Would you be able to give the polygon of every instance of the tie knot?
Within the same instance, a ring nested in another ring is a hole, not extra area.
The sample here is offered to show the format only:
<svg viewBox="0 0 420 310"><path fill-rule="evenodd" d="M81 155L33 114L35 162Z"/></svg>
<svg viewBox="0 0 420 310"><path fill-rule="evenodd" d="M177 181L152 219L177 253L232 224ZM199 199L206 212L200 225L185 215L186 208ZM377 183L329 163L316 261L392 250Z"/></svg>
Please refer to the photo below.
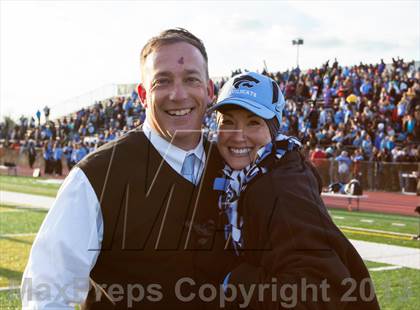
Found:
<svg viewBox="0 0 420 310"><path fill-rule="evenodd" d="M195 177L194 168L197 157L192 153L185 157L181 171L181 174L192 183L195 183Z"/></svg>

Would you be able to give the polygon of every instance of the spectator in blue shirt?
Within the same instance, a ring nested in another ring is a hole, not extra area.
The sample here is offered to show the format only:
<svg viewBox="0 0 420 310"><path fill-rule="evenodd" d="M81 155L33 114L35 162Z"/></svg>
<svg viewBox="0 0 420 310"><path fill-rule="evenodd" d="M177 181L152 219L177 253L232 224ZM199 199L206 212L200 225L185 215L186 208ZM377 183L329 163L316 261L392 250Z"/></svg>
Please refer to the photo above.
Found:
<svg viewBox="0 0 420 310"><path fill-rule="evenodd" d="M408 114L406 119L405 126L405 132L409 134L413 134L416 123L416 121L414 117L410 114Z"/></svg>
<svg viewBox="0 0 420 310"><path fill-rule="evenodd" d="M392 151L395 147L396 146L395 141L395 136L389 136L391 137L386 137L388 138L385 144L385 148L389 151Z"/></svg>
<svg viewBox="0 0 420 310"><path fill-rule="evenodd" d="M43 153L44 165L44 173L47 175L52 173L53 171L53 154L52 149L50 143L46 143L43 148Z"/></svg>
<svg viewBox="0 0 420 310"><path fill-rule="evenodd" d="M88 153L87 149L86 148L83 143L81 143L76 151L76 158L77 162L81 161Z"/></svg>
<svg viewBox="0 0 420 310"><path fill-rule="evenodd" d="M79 147L80 149L80 145L79 143L75 143L74 142L73 147L70 160L71 160L71 165L72 167L77 164L78 160L78 154L77 154Z"/></svg>
<svg viewBox="0 0 420 310"><path fill-rule="evenodd" d="M350 176L350 167L352 162L348 155L348 151L342 151L340 155L335 158L335 159L338 163L338 176L339 182L343 183L347 183Z"/></svg>
<svg viewBox="0 0 420 310"><path fill-rule="evenodd" d="M331 142L338 143L342 143L344 140L344 135L343 131L338 131L335 136L333 136L331 140L333 141Z"/></svg>
<svg viewBox="0 0 420 310"><path fill-rule="evenodd" d="M62 164L63 148L61 147L61 143L58 141L56 141L53 148L53 154L54 172L55 174L61 176L62 174Z"/></svg>
<svg viewBox="0 0 420 310"><path fill-rule="evenodd" d="M372 85L370 81L365 79L360 87L360 89L361 95L365 96L369 98L371 98L370 97L372 90Z"/></svg>
<svg viewBox="0 0 420 310"><path fill-rule="evenodd" d="M383 139L384 141L385 135L383 132L380 132L377 134L376 135L374 143L375 148L379 149L379 150L383 149L381 147L382 143Z"/></svg>
<svg viewBox="0 0 420 310"><path fill-rule="evenodd" d="M373 144L372 146L371 136L367 134L366 134L362 142L362 148L365 155L366 153L366 156L370 156L370 153L371 155Z"/></svg>
<svg viewBox="0 0 420 310"><path fill-rule="evenodd" d="M343 112L344 112L344 123L346 124L352 116L353 114L350 108L348 107L350 106L346 106Z"/></svg>
<svg viewBox="0 0 420 310"><path fill-rule="evenodd" d="M73 166L71 161L72 151L73 151L72 142L68 142L68 143L63 149L63 153L66 160L67 166L69 171L71 170Z"/></svg>
<svg viewBox="0 0 420 310"><path fill-rule="evenodd" d="M320 128L323 128L327 123L327 117L328 115L326 110L322 107L320 107L319 120L319 124Z"/></svg>
<svg viewBox="0 0 420 310"><path fill-rule="evenodd" d="M339 125L340 123L344 123L344 114L341 108L340 107L336 113L335 113L334 117L334 121L336 125Z"/></svg>
<svg viewBox="0 0 420 310"><path fill-rule="evenodd" d="M361 136L360 132L357 132L352 143L353 146L357 148L361 147L363 139Z"/></svg>

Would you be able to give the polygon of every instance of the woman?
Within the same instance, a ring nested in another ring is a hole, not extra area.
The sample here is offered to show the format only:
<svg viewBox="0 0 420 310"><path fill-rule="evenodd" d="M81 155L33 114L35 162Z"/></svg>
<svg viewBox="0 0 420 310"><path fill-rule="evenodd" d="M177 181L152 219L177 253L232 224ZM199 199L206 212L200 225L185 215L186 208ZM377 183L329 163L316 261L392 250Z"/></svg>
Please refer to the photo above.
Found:
<svg viewBox="0 0 420 310"><path fill-rule="evenodd" d="M227 275L224 282L226 291L242 286L253 291L250 298L235 299L239 306L255 309L301 308L320 309L379 309L374 291L369 284L370 278L361 258L349 242L333 223L320 197L321 183L318 173L299 153L300 144L297 139L278 134L285 100L275 81L258 73L248 72L234 77L225 84L213 109L218 111L218 150L226 162L221 178L215 179L214 188L220 190L219 208L228 215L227 236L240 259L240 264Z"/></svg>

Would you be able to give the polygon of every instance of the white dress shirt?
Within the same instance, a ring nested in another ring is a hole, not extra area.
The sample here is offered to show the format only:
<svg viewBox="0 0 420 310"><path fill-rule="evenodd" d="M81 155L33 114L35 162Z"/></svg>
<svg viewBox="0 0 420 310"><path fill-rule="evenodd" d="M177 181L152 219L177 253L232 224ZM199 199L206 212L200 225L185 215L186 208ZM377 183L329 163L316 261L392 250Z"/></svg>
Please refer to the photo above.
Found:
<svg viewBox="0 0 420 310"><path fill-rule="evenodd" d="M192 153L196 155L196 157L200 159L199 161L195 161L194 171L197 171L198 173L195 177L196 185L200 179L203 170L206 157L203 145L203 136L198 145L193 149L189 151L185 151L170 143L159 135L153 130L151 128L146 118L143 126L143 131L146 136L159 153L165 160L177 173L181 175L182 166L185 158Z"/></svg>
<svg viewBox="0 0 420 310"><path fill-rule="evenodd" d="M84 173L80 168L75 167L71 171L60 188L55 201L43 222L33 244L28 262L24 272L21 287L22 309L73 309L75 304L82 304L88 295L89 275L94 266L100 252L88 249L100 249L103 237L103 222L101 209L95 191ZM165 160L176 172L180 175L184 159L193 152L200 160L195 161L194 171L197 171L196 182L197 184L202 174L206 157L203 145L203 136L195 148L189 151L185 151L171 144L156 133L150 126L146 120L143 126L144 134Z"/></svg>

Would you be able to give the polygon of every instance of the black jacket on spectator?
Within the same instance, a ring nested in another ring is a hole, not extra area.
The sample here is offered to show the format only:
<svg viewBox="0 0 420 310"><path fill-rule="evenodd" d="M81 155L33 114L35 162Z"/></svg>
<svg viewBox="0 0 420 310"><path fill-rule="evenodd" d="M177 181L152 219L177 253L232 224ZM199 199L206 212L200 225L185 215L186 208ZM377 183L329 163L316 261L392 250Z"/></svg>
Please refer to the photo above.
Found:
<svg viewBox="0 0 420 310"><path fill-rule="evenodd" d="M253 284L272 284L275 278L277 286L277 299L273 300L271 287L263 291L264 298L258 297L257 287L249 306L250 309L281 309L285 308L300 309L380 309L370 281L370 276L361 258L353 246L334 224L328 213L320 196L321 181L315 168L303 159L302 155L297 151L292 151L279 160L269 159L273 162L266 164L270 168L268 173L258 176L249 183L239 202L239 212L243 217L243 226L242 233L244 248L240 250L242 263L232 271L229 283L236 285L243 284L248 288ZM321 285L324 280L329 286L323 299ZM293 286L296 287L294 300L289 300ZM308 285L316 285L317 289L314 294ZM283 291L285 298L281 298L281 288L286 289L289 285L289 290Z"/></svg>

